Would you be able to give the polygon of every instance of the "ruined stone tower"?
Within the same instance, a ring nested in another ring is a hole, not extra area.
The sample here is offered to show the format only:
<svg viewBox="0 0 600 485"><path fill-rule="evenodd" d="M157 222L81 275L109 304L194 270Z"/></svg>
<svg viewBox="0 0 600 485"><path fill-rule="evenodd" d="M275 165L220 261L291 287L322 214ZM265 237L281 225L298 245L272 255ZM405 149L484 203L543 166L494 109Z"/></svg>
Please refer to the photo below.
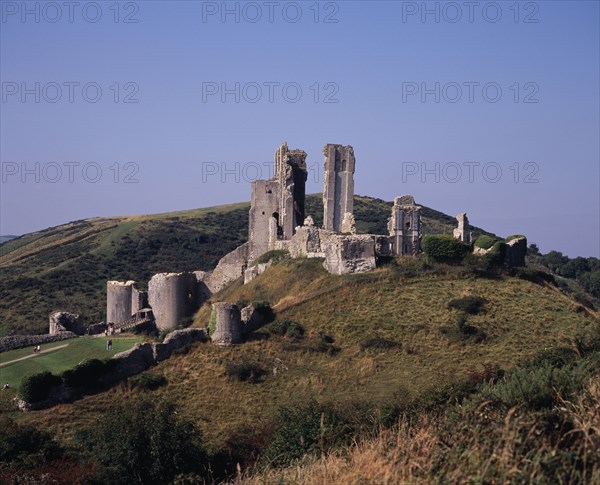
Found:
<svg viewBox="0 0 600 485"><path fill-rule="evenodd" d="M353 214L354 183L355 161L354 152L352 147L332 144L327 144L322 151L325 156L324 169L324 187L323 194L324 216L323 228L327 230L338 232L343 232L343 227L344 218L349 218L346 214Z"/></svg>
<svg viewBox="0 0 600 485"><path fill-rule="evenodd" d="M388 222L388 227L392 249L392 254L397 255L418 255L420 248L421 226L421 220L420 213L421 207L416 205L413 196L407 194L406 196L396 197L394 203L392 210L392 214Z"/></svg>
<svg viewBox="0 0 600 485"><path fill-rule="evenodd" d="M132 315L132 303L134 299L134 281L121 282L117 281L107 281L107 312L106 319L107 323L112 323L117 324L130 319Z"/></svg>
<svg viewBox="0 0 600 485"><path fill-rule="evenodd" d="M460 213L456 217L458 223L458 227L454 229L453 234L454 238L458 239L467 244L471 244L471 233L468 219L466 213Z"/></svg>
<svg viewBox="0 0 600 485"><path fill-rule="evenodd" d="M307 178L306 158L307 154L302 150L289 150L285 142L277 150L275 154L275 167L274 176L269 180L257 180L252 183L252 190L249 226L250 260L255 259L269 250L269 243L278 240L289 240L293 236L296 227L303 225L305 214L305 186Z"/></svg>
<svg viewBox="0 0 600 485"><path fill-rule="evenodd" d="M191 317L204 301L206 296L203 289L204 283L197 278L201 273L183 273L163 273L155 274L148 283L148 299L154 315L156 325L159 330L167 330L174 329L181 324L183 319Z"/></svg>

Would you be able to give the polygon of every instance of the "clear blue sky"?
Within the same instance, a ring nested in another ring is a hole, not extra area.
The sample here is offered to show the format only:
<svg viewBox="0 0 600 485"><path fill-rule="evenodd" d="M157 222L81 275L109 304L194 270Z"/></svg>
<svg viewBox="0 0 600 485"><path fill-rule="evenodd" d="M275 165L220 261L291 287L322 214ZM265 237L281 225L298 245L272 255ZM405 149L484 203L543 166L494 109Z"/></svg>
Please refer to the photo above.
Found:
<svg viewBox="0 0 600 485"><path fill-rule="evenodd" d="M284 141L308 152L309 192L321 192L322 147L327 143L353 144L357 160L356 193L391 200L398 195L412 193L418 202L453 215L466 210L472 223L502 235L524 233L544 251L555 249L572 256L600 256L599 1L490 2L480 2L471 13L464 2L428 2L424 13L422 2L311 2L226 2L229 13L222 19L223 2L170 1L96 2L83 11L84 1L70 9L61 2L39 2L39 19L35 2L25 2L32 13L23 12L22 3L2 0L0 64L2 85L0 157L2 162L0 234L19 234L86 217L172 211L247 200L257 165L271 163L276 146ZM222 83L234 94L210 94L209 88L221 89ZM221 173L222 167L234 171L238 161L242 177ZM92 103L97 85L103 90L98 102ZM297 85L303 90L298 102L292 103ZM235 102L236 82L239 86L239 102ZM432 91L421 99L422 88ZM124 96L139 103L123 103Z"/></svg>

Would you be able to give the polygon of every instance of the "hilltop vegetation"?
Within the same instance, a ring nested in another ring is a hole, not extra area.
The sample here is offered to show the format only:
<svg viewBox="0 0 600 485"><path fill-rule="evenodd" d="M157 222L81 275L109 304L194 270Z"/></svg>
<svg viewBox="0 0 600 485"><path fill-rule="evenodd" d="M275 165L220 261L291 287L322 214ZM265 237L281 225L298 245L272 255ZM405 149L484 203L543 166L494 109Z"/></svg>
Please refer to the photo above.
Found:
<svg viewBox="0 0 600 485"><path fill-rule="evenodd" d="M221 257L247 240L249 203L231 205L156 215L88 219L25 235L4 244L0 247L0 336L12 333L46 333L48 314L54 311L62 310L80 314L85 323L98 323L105 318L106 280L135 280L143 288L154 273L213 269ZM359 232L387 233L386 226L392 204L379 199L356 196L355 201L355 213ZM428 233L451 233L455 222L453 218L431 209L423 208L423 230ZM320 195L311 195L306 198L306 213L312 215L316 224L322 224L322 201Z"/></svg>

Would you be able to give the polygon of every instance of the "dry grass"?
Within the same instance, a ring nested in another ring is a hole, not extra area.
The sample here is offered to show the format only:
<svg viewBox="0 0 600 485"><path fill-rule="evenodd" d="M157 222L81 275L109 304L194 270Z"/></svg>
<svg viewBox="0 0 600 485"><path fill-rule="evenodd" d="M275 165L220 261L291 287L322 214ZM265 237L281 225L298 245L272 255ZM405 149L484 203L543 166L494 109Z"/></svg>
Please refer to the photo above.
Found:
<svg viewBox="0 0 600 485"><path fill-rule="evenodd" d="M579 470L574 467L561 468L555 477L556 483L581 483L583 476L585 482L600 483L600 471L598 456L600 448L600 376L591 380L577 402L565 402L560 409L562 421L575 424L573 429L563 433L556 444L540 434L538 423L532 416L519 414L515 408L506 411L483 435L478 427L457 428L454 434L446 418L421 415L415 424L403 419L394 429L382 431L377 437L354 443L349 449L330 453L316 459L309 459L286 469L253 470L239 475L232 483L236 485L283 484L322 485L423 483L545 483L549 480L547 466L561 451L561 443L576 438L573 445L569 446L567 452L583 459Z"/></svg>

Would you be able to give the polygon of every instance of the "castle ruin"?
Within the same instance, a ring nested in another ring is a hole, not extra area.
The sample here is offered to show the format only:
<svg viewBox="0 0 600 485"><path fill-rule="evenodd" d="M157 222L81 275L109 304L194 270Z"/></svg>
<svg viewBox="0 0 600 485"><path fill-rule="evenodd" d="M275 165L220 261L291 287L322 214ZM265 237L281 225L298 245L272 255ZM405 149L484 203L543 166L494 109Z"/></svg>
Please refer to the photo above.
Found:
<svg viewBox="0 0 600 485"><path fill-rule="evenodd" d="M378 256L415 255L420 251L421 223L420 206L416 205L412 196L396 197L388 225L389 235L357 234L353 211L355 160L354 147L328 143L323 149L325 172L323 190L323 227L315 227L312 217L305 213L305 187L307 179L306 152L299 149L289 149L285 142L275 151L274 164L274 175L271 179L253 181L251 189L251 205L249 213L248 241L223 257L212 272L174 273L162 273L153 276L148 285L148 293L139 292L132 282L107 282L107 322L122 327L147 319L152 315L158 328L162 330L173 329L194 314L196 310L214 294L239 278L248 283L269 267L269 263L255 264L258 258L270 250L287 250L292 257L322 258L324 268L330 273L339 275L374 270ZM224 332L235 342L238 338L233 330L238 321L226 323L225 315L237 314L233 308L215 307L214 314Z"/></svg>
<svg viewBox="0 0 600 485"><path fill-rule="evenodd" d="M390 247L392 254L399 256L410 255L417 255L420 250L420 240L422 235L421 228L421 217L420 212L422 207L416 205L413 197L409 195L396 198L392 210L392 215L388 222L388 227L390 238Z"/></svg>

